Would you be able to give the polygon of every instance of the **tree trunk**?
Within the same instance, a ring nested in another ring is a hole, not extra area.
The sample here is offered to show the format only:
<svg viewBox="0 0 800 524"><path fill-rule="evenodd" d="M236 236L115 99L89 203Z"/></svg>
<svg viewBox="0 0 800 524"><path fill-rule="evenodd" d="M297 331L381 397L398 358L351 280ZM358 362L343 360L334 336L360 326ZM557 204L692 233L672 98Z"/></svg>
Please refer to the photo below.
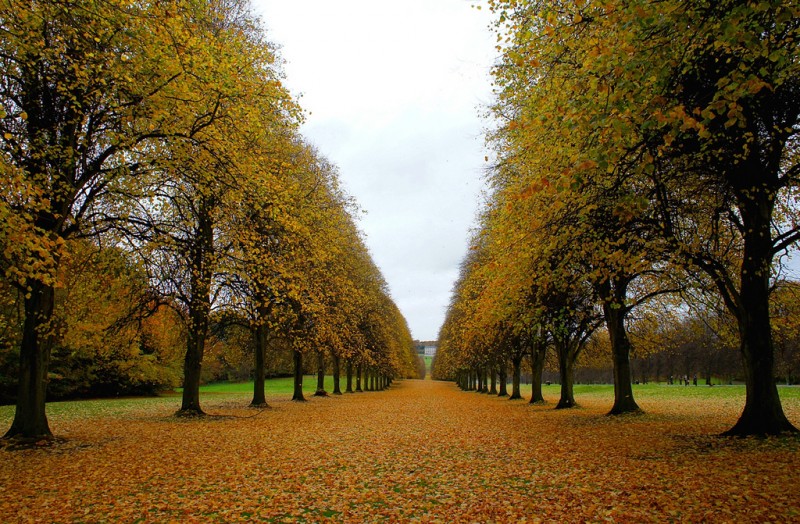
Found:
<svg viewBox="0 0 800 524"><path fill-rule="evenodd" d="M497 389L496 372L496 367L493 365L489 366L490 386L489 394L493 395L497 395L498 391Z"/></svg>
<svg viewBox="0 0 800 524"><path fill-rule="evenodd" d="M542 377L546 356L546 343L543 341L538 341L531 345L531 352L530 356L531 360L532 376L532 394L530 404L541 404L545 403L542 392Z"/></svg>
<svg viewBox="0 0 800 524"><path fill-rule="evenodd" d="M772 260L772 241L771 220L775 196L763 188L748 188L737 195L745 231L744 236L744 249L740 271L741 293L735 312L738 321L741 354L743 358L746 382L746 400L742 414L736 423L725 435L741 436L754 435L775 435L785 432L797 432L784 413L774 377L774 349L771 330L769 309L770 271Z"/></svg>
<svg viewBox="0 0 800 524"><path fill-rule="evenodd" d="M191 266L189 288L188 331L187 350L184 363L184 375L182 404L177 416L200 416L204 415L199 403L199 392L201 376L201 369L205 343L208 330L211 305L211 283L215 269L211 260L214 249L213 201L202 199L198 213L197 236L192 239L190 256Z"/></svg>
<svg viewBox="0 0 800 524"><path fill-rule="evenodd" d="M485 391L485 377L484 373L483 368L478 368L477 371L477 389L476 387L477 392L482 393L486 392Z"/></svg>
<svg viewBox="0 0 800 524"><path fill-rule="evenodd" d="M250 404L253 407L268 407L265 396L265 356L267 337L267 328L263 323L259 323L255 329L255 357L254 380L254 387L253 398ZM259 322L264 322L260 318Z"/></svg>
<svg viewBox="0 0 800 524"><path fill-rule="evenodd" d="M507 387L508 378L507 375L507 369L506 362L502 361L498 367L498 378L499 386L498 397L504 397L508 396Z"/></svg>
<svg viewBox="0 0 800 524"><path fill-rule="evenodd" d="M521 364L522 359L522 355L512 357L512 393L508 400L520 399L522 398L520 388Z"/></svg>
<svg viewBox="0 0 800 524"><path fill-rule="evenodd" d="M561 386L560 399L555 409L563 409L577 407L574 397L573 389L574 367L574 359L570 350L570 346L568 341L556 341L556 349L558 354L559 368Z"/></svg>
<svg viewBox="0 0 800 524"><path fill-rule="evenodd" d="M762 285L745 281L758 280L742 274L742 304L739 325L740 347L743 358L746 386L746 396L744 409L735 425L723 434L734 436L763 435L775 435L785 432L798 432L784 414L774 375L774 350L772 342L768 306L768 284L766 276ZM761 289L747 289L753 286Z"/></svg>
<svg viewBox="0 0 800 524"><path fill-rule="evenodd" d="M52 347L52 333L48 332L52 320L55 298L53 287L32 280L29 284L31 290L24 300L25 315L20 350L19 379L15 415L11 426L3 438L46 439L52 437L46 414L47 371Z"/></svg>
<svg viewBox="0 0 800 524"><path fill-rule="evenodd" d="M362 385L362 373L363 369L361 364L359 364L356 369L356 392L363 392Z"/></svg>
<svg viewBox="0 0 800 524"><path fill-rule="evenodd" d="M207 294L206 297L198 297L190 307L190 326L188 334L187 347L184 363L184 375L182 401L181 409L176 414L182 416L201 416L205 414L200 406L199 394L202 362L208 326L208 312L210 308L210 299Z"/></svg>
<svg viewBox="0 0 800 524"><path fill-rule="evenodd" d="M317 351L317 387L314 396L329 396L325 390L324 380L325 378L325 360L323 351Z"/></svg>
<svg viewBox="0 0 800 524"><path fill-rule="evenodd" d="M293 394L292 401L304 401L306 400L303 393L303 367L302 360L303 354L299 351L295 350L293 356L294 369Z"/></svg>
<svg viewBox="0 0 800 524"><path fill-rule="evenodd" d="M340 388L340 358L337 354L332 354L332 360L333 382L334 386L333 395L342 395L342 392Z"/></svg>
<svg viewBox="0 0 800 524"><path fill-rule="evenodd" d="M346 393L353 393L353 367L351 359L346 359Z"/></svg>
<svg viewBox="0 0 800 524"><path fill-rule="evenodd" d="M642 411L636 402L633 395L630 360L631 344L625 326L625 316L626 312L624 302L626 292L624 280L616 281L613 284L607 280L603 285L603 307L606 324L609 334L612 352L615 401L608 415L615 415L627 413L636 413Z"/></svg>

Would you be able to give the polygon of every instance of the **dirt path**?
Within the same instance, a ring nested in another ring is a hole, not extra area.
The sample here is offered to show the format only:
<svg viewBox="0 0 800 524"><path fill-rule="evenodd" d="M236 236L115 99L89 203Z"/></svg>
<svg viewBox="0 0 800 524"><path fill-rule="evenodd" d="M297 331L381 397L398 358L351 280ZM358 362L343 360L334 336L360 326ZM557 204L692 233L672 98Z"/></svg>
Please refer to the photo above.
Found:
<svg viewBox="0 0 800 524"><path fill-rule="evenodd" d="M274 400L274 408L260 413L240 407L246 399L208 400L206 408L227 417L185 422L173 419L167 406L132 416L54 421L54 430L70 440L50 450L0 451L0 520L7 522L229 522L234 521L317 522L326 520L352 522L531 522L756 521L800 519L798 442L729 441L703 435L715 430L682 415L668 412L618 420L601 416L605 406L588 406L569 412L457 390L452 384L406 380L387 391L313 400L304 404Z"/></svg>

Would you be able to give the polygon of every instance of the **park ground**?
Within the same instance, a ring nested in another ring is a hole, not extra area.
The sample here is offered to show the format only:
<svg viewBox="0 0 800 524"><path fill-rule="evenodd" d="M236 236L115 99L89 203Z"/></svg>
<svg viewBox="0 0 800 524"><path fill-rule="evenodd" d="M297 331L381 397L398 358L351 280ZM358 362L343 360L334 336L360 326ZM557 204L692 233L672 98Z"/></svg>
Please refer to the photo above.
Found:
<svg viewBox="0 0 800 524"><path fill-rule="evenodd" d="M544 388L549 405L540 406L456 389L451 383L406 380L385 391L313 399L305 403L292 403L284 393L270 395L270 410L247 409L248 394L230 387L206 390L202 400L211 417L189 420L172 417L178 403L175 397L59 403L49 406L52 429L61 439L51 446L31 449L0 449L0 514L3 522L452 522L800 522L800 442L797 438L733 439L715 436L734 423L743 403L744 388L647 385L636 390L646 414L613 418L603 415L611 407L610 387L577 387L578 409L555 411L556 386ZM795 388L781 388L789 420L800 425L800 395ZM2 408L0 423L9 425L12 410Z"/></svg>

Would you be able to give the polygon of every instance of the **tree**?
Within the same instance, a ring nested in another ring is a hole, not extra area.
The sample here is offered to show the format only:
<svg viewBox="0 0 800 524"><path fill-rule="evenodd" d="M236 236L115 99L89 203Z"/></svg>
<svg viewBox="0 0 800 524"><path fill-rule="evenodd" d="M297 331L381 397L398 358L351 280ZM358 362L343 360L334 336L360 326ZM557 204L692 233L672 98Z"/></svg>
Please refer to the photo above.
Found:
<svg viewBox="0 0 800 524"><path fill-rule="evenodd" d="M199 43L187 41L182 17L170 16L169 10L185 5L137 4L113 0L106 2L5 2L0 10L3 32L0 47L2 69L0 124L3 190L0 206L0 235L3 276L23 293L25 314L20 349L19 384L15 417L6 437L38 438L51 436L45 412L47 373L53 341L52 323L55 295L54 285L66 240L89 232L93 207L102 200L110 184L123 175L136 175L139 165L137 152L152 147L158 138L184 131L179 93L188 75L178 57L185 51L192 53Z"/></svg>
<svg viewBox="0 0 800 524"><path fill-rule="evenodd" d="M612 199L627 213L650 215L650 230L688 271L702 271L709 277L738 323L741 350L747 371L747 397L744 412L729 434L771 434L794 430L782 411L774 382L774 352L771 341L768 301L773 257L794 245L799 235L792 218L797 171L794 141L798 130L797 7L790 2L706 2L681 0L653 3L642 0L635 2L552 4L544 2L491 2L499 14L506 61L497 71L509 128L516 132L499 144L529 145L525 159L543 172L556 166L541 183L569 193L575 188L634 188L627 203L623 192Z"/></svg>
<svg viewBox="0 0 800 524"><path fill-rule="evenodd" d="M731 1L712 5L684 3L674 14L674 28L684 26L687 31L667 36L673 39L672 67L664 71L662 89L668 104L690 113L679 126L674 120L663 131L645 134L652 149L662 149L664 161L656 161L651 181L659 190L663 232L685 255L687 263L705 272L715 284L722 299L737 321L748 395L742 414L727 435L773 434L797 430L785 417L775 383L774 347L769 311L769 298L774 257L795 243L800 235L792 215L793 193L800 173L793 143L800 128L800 81L797 74L798 7L790 2L758 3L743 6ZM737 271L731 271L722 261L726 255L689 239L680 218L693 216L698 224L712 217L706 237L713 242L722 233L732 232L742 244ZM714 188L715 197L705 209L707 217L697 216L697 210L675 204L687 185L684 173L688 174L694 188ZM657 23L646 32L665 27Z"/></svg>
<svg viewBox="0 0 800 524"><path fill-rule="evenodd" d="M268 153L285 135L296 108L279 81L280 72L274 68L275 57L272 47L262 40L256 23L249 14L245 3L238 0L216 2L191 17L193 33L204 45L191 56L195 69L187 87L185 112L191 124L184 134L167 138L161 143L166 152L149 163L149 178L133 190L119 192L121 208L130 210L125 220L120 220L118 227L127 237L131 249L139 252L152 271L154 280L163 295L174 297L181 307L187 327L187 345L184 366L183 396L179 415L203 415L199 397L201 368L212 308L222 288L222 276L229 272L230 253L235 244L234 231L241 202L265 184ZM182 13L187 19L193 13Z"/></svg>

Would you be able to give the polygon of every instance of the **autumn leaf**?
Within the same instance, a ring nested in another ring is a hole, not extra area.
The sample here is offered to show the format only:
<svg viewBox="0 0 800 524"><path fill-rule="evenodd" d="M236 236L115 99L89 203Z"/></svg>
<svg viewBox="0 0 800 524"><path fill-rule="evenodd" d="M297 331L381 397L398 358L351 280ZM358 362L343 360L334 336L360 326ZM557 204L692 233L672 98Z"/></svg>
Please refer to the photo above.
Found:
<svg viewBox="0 0 800 524"><path fill-rule="evenodd" d="M216 416L195 421L172 418L174 398L140 400L115 413L87 415L85 410L51 417L55 429L67 439L42 449L0 450L0 509L15 521L80 522L116 521L165 522L294 522L298 521L367 522L404 521L435 522L591 522L607 520L627 522L700 521L790 521L798 518L797 477L800 456L797 439L723 439L709 435L724 429L743 403L743 389L733 398L718 389L692 401L680 395L684 389L656 386L639 395L649 415L615 419L602 416L610 405L609 389L600 394L580 394L583 410L566 412L458 390L452 384L432 381L404 381L384 392L312 400L302 405L270 396L271 410L254 411L245 407L248 396L214 396L203 403ZM796 397L785 405L795 419L800 413ZM550 404L557 398L554 385L545 392ZM105 401L111 407L127 401Z"/></svg>

